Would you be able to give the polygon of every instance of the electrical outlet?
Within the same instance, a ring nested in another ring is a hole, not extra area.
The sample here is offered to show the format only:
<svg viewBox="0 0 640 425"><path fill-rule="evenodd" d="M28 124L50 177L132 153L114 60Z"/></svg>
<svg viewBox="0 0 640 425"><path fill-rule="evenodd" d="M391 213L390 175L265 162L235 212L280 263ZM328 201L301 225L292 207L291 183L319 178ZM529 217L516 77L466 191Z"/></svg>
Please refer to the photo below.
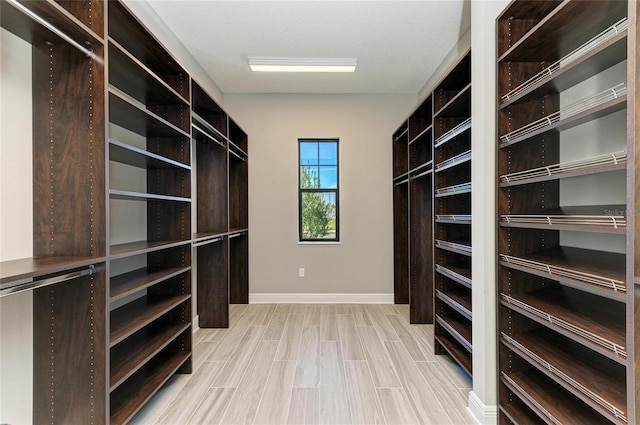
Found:
<svg viewBox="0 0 640 425"><path fill-rule="evenodd" d="M299 268L299 272L298 274L300 278L306 277L305 276L305 269L303 268Z"/></svg>

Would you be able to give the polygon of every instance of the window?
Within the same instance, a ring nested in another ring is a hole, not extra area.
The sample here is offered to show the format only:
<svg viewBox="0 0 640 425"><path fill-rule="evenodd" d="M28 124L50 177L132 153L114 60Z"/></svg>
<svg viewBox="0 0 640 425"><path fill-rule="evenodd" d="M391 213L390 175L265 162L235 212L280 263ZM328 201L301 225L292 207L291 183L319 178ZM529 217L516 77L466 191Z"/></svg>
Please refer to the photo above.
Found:
<svg viewBox="0 0 640 425"><path fill-rule="evenodd" d="M334 241L339 241L339 182L338 139L298 139L299 155L298 161L299 169L299 178L298 182L299 194L299 241L317 241L321 242Z"/></svg>

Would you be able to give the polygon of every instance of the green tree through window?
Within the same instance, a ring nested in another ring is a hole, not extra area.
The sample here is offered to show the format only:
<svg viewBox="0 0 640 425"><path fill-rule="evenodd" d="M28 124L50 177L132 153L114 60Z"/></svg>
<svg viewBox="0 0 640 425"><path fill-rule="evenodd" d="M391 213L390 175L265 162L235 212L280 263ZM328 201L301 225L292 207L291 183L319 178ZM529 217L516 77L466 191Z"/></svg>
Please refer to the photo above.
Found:
<svg viewBox="0 0 640 425"><path fill-rule="evenodd" d="M304 241L339 241L338 198L338 140L334 139L326 140L317 140L299 139L299 240Z"/></svg>

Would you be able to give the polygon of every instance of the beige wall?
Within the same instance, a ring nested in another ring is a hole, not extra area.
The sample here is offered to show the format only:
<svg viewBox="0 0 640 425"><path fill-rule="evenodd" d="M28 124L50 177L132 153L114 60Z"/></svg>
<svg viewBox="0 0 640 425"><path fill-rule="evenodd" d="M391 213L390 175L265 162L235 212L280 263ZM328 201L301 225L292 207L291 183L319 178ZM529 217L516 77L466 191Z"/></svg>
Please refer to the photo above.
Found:
<svg viewBox="0 0 640 425"><path fill-rule="evenodd" d="M32 170L31 45L2 29L0 36L0 261L7 261L32 256L33 233L32 214L33 195L32 186ZM33 355L32 332L32 296L31 291L0 299L0 423L22 424L31 422L32 398L32 359Z"/></svg>
<svg viewBox="0 0 640 425"><path fill-rule="evenodd" d="M269 94L259 95L225 94L225 108L249 135L250 293L393 293L393 280L391 135L416 104L416 95L298 95ZM299 245L297 237L297 138L340 138L340 199L341 241L340 245ZM306 268L306 277L298 278L299 267Z"/></svg>

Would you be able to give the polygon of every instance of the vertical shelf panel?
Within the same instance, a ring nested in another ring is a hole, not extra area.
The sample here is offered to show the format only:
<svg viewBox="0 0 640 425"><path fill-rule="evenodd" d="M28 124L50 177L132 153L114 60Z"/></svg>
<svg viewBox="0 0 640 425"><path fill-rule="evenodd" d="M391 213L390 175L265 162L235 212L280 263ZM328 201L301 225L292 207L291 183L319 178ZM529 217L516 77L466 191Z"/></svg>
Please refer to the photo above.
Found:
<svg viewBox="0 0 640 425"><path fill-rule="evenodd" d="M199 319L199 327L204 328L217 328L229 326L229 298L228 241L227 237L222 237L217 240L197 247L197 307Z"/></svg>
<svg viewBox="0 0 640 425"><path fill-rule="evenodd" d="M91 275L35 290L33 294L34 362L34 423L48 423L55 424L70 423L103 424L107 423L106 410L106 346L107 334L105 318L106 295L105 290L106 273L104 263L97 265L95 272Z"/></svg>

